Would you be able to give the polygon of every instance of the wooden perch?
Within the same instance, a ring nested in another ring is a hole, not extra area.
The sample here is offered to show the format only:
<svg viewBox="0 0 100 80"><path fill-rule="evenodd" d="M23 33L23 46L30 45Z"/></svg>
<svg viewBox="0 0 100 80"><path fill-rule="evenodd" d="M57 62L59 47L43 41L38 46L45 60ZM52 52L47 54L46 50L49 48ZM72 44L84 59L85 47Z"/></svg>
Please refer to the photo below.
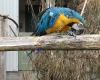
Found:
<svg viewBox="0 0 100 80"><path fill-rule="evenodd" d="M77 49L75 50L86 49L84 50L89 49L94 49L92 50L99 49L100 49L100 35L81 35L76 37L76 38L71 36L63 35L59 36L55 35L46 35L48 36L34 37L0 37L0 51L11 51L24 50L28 50L32 49L33 50L39 48L50 50L54 50L61 49L59 50L63 49L65 50L72 49Z"/></svg>

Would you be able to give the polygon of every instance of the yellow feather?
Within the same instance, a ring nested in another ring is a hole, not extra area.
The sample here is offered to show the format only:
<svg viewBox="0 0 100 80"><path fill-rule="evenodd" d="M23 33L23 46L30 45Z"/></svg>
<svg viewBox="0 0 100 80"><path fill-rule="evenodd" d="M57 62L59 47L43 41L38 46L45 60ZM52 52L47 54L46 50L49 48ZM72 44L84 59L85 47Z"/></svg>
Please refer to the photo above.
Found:
<svg viewBox="0 0 100 80"><path fill-rule="evenodd" d="M55 22L53 26L46 30L47 33L60 32L64 31L64 32L68 30L69 30L68 26L65 26L68 24L73 22L77 23L81 22L76 18L69 18L62 13L62 14L59 15Z"/></svg>

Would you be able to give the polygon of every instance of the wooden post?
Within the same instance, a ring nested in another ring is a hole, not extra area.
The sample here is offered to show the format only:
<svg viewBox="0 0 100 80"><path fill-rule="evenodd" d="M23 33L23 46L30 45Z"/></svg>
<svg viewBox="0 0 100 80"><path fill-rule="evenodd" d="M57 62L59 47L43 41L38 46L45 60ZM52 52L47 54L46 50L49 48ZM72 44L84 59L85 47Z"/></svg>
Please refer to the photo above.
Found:
<svg viewBox="0 0 100 80"><path fill-rule="evenodd" d="M5 58L6 60L4 52L0 52L0 80L6 80L6 65L5 65L6 63L5 60L6 62ZM4 36L4 26L5 20L2 18L0 18L0 37Z"/></svg>

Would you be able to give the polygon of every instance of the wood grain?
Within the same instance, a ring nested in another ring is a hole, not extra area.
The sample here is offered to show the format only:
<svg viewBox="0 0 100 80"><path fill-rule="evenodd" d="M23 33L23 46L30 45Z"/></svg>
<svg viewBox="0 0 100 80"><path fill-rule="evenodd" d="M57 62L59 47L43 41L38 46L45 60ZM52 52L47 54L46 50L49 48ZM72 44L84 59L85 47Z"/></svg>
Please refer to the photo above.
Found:
<svg viewBox="0 0 100 80"><path fill-rule="evenodd" d="M100 49L100 35L83 35L74 37L65 35L45 35L47 36L36 37L32 36L34 37L0 37L0 51L9 51L24 50L28 50L32 49L33 50L39 48L46 50L56 50L61 49L59 50L65 49L63 50L74 49L79 50L83 49L87 50L88 49L92 50L91 49L95 50L96 49Z"/></svg>

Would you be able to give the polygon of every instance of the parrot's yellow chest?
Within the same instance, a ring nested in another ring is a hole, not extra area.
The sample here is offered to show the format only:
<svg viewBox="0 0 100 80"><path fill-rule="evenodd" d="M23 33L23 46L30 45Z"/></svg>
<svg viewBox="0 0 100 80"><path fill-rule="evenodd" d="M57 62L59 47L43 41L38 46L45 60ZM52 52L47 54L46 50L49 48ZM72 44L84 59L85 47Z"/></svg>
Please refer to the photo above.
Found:
<svg viewBox="0 0 100 80"><path fill-rule="evenodd" d="M63 14L60 14L56 20L53 26L52 26L46 30L46 33L61 32L67 32L69 30L69 26L66 25L72 22L76 22L76 23L80 22L78 19L74 18L70 19L72 18L69 18Z"/></svg>

